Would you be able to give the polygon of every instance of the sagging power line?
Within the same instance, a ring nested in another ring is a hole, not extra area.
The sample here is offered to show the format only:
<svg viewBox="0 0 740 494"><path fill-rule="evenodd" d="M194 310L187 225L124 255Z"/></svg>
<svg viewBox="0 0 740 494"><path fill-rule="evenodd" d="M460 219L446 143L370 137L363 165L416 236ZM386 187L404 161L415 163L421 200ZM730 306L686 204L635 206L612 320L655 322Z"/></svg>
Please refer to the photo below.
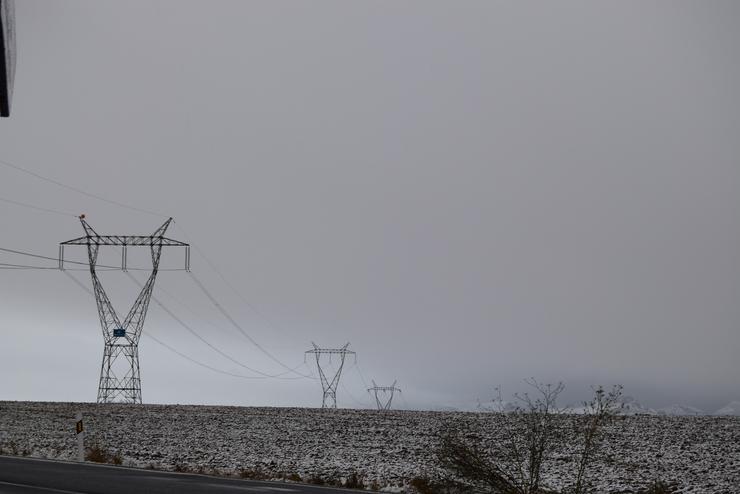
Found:
<svg viewBox="0 0 740 494"><path fill-rule="evenodd" d="M0 247L0 251L8 253L20 255L35 258L53 261L57 265L52 267L31 265L27 265L27 269L60 269L59 265L60 257L51 257L20 250ZM85 266L86 268L81 270L87 271L90 265L89 262L83 262L64 259L64 264L72 264L78 266ZM96 270L100 272L102 267L102 270L121 270L120 266L107 265L101 264L96 264ZM126 266L126 271L150 271L150 268L134 267L130 267ZM185 271L189 268L160 268L159 271ZM64 271L70 268L64 267Z"/></svg>
<svg viewBox="0 0 740 494"><path fill-rule="evenodd" d="M48 177L18 165L5 160L0 160L0 165L10 168L42 181L48 182L60 187L94 199L120 207L146 214L157 216L161 218L166 218L167 216L153 211L130 205L91 193L76 187Z"/></svg>
<svg viewBox="0 0 740 494"><path fill-rule="evenodd" d="M220 374L238 378L251 380L258 379L267 379L266 377L260 376L249 376L228 371L218 368L203 362L180 351L151 334L151 332L142 332L142 335L151 339L173 353L186 360L201 367ZM95 296L93 292L79 280L74 276L69 273L70 269L64 269L63 273L85 292L93 297ZM165 308L163 304L161 308Z"/></svg>
<svg viewBox="0 0 740 494"><path fill-rule="evenodd" d="M302 379L302 376L287 378L283 377L284 375L295 371L295 369L290 369L278 374L268 374L245 364L228 354L207 340L158 300L156 297L152 295L152 300L175 321L182 327L192 334L200 341L217 353L231 362L252 372L257 374L263 378L288 379L288 380L297 379ZM129 273L126 274L141 288L145 287Z"/></svg>

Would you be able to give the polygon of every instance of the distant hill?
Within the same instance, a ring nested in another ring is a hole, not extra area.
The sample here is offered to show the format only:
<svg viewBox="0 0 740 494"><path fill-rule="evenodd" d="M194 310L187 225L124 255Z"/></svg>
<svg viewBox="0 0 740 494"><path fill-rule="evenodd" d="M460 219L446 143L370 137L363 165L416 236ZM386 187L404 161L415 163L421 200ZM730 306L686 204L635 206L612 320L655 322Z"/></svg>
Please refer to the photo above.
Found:
<svg viewBox="0 0 740 494"><path fill-rule="evenodd" d="M697 408L687 405L683 405L675 404L659 409L657 412L662 415L677 416L692 416L707 415L707 412Z"/></svg>
<svg viewBox="0 0 740 494"><path fill-rule="evenodd" d="M732 416L740 416L740 401L732 401L723 407L717 410L713 415Z"/></svg>
<svg viewBox="0 0 740 494"><path fill-rule="evenodd" d="M621 413L623 415L656 415L659 413L654 409L650 408L643 405L639 402L632 396L623 396L620 401L622 406Z"/></svg>
<svg viewBox="0 0 740 494"><path fill-rule="evenodd" d="M699 416L715 415L720 416L740 416L740 401L733 401L712 413L690 405L680 404L675 404L658 409L651 408L642 404L635 398L631 396L625 396L620 399L621 407L620 414L627 415ZM512 412L522 408L522 404L508 401L499 402L494 401L455 403L455 407L451 404L434 408L435 411L452 412ZM582 404L572 404L561 409L562 413L582 414L587 411Z"/></svg>

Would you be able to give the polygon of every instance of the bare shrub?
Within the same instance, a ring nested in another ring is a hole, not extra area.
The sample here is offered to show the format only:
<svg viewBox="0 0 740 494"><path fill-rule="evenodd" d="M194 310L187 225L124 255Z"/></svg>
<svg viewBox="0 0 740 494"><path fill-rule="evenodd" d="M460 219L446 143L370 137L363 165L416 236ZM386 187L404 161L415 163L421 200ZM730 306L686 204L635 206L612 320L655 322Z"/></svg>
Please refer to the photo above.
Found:
<svg viewBox="0 0 740 494"><path fill-rule="evenodd" d="M117 465L121 465L123 462L121 455L117 453L111 453L99 444L96 443L85 449L85 460L98 463L107 463Z"/></svg>
<svg viewBox="0 0 740 494"><path fill-rule="evenodd" d="M360 489L364 489L365 487L363 476L356 473L357 472L352 472L345 482L343 487L349 488Z"/></svg>
<svg viewBox="0 0 740 494"><path fill-rule="evenodd" d="M242 478L254 480L264 480L270 477L263 471L261 467L257 466L253 468L249 469L241 468L238 475Z"/></svg>
<svg viewBox="0 0 740 494"><path fill-rule="evenodd" d="M310 484L319 485L326 485L327 483L326 479L325 479L319 474L314 474L308 479L308 483Z"/></svg>
<svg viewBox="0 0 740 494"><path fill-rule="evenodd" d="M588 470L592 463L601 442L603 427L619 413L621 406L619 399L622 393L622 387L616 384L609 393L601 386L593 388L594 394L592 400L584 403L584 415L574 417L573 437L581 437L582 443L579 458L575 484L571 490L572 494L583 494L590 491L590 485L588 477Z"/></svg>
<svg viewBox="0 0 740 494"><path fill-rule="evenodd" d="M434 480L424 477L416 477L411 480L409 484L413 491L419 494L456 494L472 492L471 487L464 485L459 482L450 480Z"/></svg>
<svg viewBox="0 0 740 494"><path fill-rule="evenodd" d="M434 494L432 482L428 479L419 477L416 477L410 481L410 486L419 494Z"/></svg>
<svg viewBox="0 0 740 494"><path fill-rule="evenodd" d="M565 491L574 494L585 494L588 490L588 471L600 442L602 428L618 411L617 403L622 389L618 386L607 392L601 387L594 388L594 395L591 401L584 403L584 413L573 418L569 424L567 416L557 406L557 399L564 388L563 384L543 384L533 379L525 381L534 391L515 396L517 403L512 409L506 410L499 389L497 399L498 407L497 412L501 413L503 440L484 448L472 436L466 437L459 428L452 427L443 434L437 452L438 463L452 475L452 479L457 480L459 491L466 487L485 490L498 494L543 494L551 492L543 485L542 476L546 465L553 452L566 444L580 443L578 452L573 460L577 467L574 485Z"/></svg>
<svg viewBox="0 0 740 494"><path fill-rule="evenodd" d="M558 441L560 430L556 406L557 398L564 388L563 384L541 384L532 378L525 382L534 389L534 394L515 395L518 405L505 414L500 389L497 390L498 409L504 422L504 440L487 451L482 450L479 445L463 437L460 430L450 429L443 435L437 455L440 464L464 485L486 488L492 492L503 494L537 494L546 492L541 485L542 467Z"/></svg>
<svg viewBox="0 0 740 494"><path fill-rule="evenodd" d="M671 494L679 492L680 490L678 486L674 484L670 484L661 480L657 480L647 487L638 491L638 494Z"/></svg>

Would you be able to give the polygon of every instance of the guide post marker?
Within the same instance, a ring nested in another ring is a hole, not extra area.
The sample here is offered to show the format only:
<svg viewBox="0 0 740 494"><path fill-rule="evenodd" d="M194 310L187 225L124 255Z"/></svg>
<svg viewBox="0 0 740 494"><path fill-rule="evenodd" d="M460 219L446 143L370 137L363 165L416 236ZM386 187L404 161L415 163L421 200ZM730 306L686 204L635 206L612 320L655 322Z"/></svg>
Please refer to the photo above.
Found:
<svg viewBox="0 0 740 494"><path fill-rule="evenodd" d="M76 414L76 431L78 452L78 456L77 458L79 462L84 462L84 429L81 411Z"/></svg>

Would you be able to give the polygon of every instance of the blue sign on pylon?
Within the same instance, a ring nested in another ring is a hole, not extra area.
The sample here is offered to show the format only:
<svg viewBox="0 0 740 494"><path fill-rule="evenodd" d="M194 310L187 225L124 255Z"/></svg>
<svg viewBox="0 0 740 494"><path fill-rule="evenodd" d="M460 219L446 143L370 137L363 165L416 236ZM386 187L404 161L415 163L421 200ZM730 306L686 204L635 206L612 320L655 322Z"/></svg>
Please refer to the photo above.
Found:
<svg viewBox="0 0 740 494"><path fill-rule="evenodd" d="M115 328L113 331L113 336L116 337L124 337L126 332L125 333L125 329L121 328Z"/></svg>

